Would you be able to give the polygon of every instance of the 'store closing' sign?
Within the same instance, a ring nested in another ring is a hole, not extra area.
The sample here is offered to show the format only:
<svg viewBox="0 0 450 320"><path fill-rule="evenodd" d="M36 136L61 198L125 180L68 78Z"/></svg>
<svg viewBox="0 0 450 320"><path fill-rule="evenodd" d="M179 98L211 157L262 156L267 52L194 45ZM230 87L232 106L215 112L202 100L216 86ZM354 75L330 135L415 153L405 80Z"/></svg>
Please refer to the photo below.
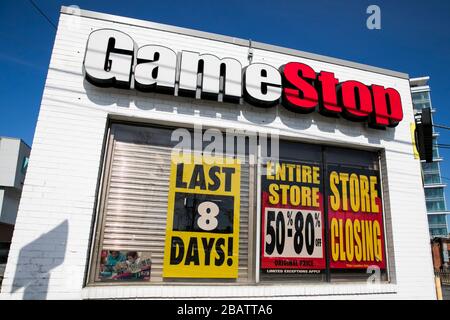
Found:
<svg viewBox="0 0 450 320"><path fill-rule="evenodd" d="M168 209L163 276L167 278L237 278L238 268L240 193L240 166L239 161L231 158L210 157L206 158L202 156L189 154L179 155L173 154L172 159L170 185L168 201Z"/></svg>
<svg viewBox="0 0 450 320"><path fill-rule="evenodd" d="M330 268L335 269L365 269L371 266L377 266L381 269L385 269L384 236L381 191L378 172L374 170L351 168L345 168L337 166L328 166L328 189L328 215L330 246Z"/></svg>

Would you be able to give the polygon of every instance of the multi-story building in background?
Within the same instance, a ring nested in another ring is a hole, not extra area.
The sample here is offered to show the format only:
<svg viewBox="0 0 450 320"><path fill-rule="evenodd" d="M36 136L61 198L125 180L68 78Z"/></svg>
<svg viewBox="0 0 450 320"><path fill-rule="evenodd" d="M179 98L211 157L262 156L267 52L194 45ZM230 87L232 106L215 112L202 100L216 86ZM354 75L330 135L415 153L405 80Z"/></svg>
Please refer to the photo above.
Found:
<svg viewBox="0 0 450 320"><path fill-rule="evenodd" d="M445 196L445 188L446 186L441 175L440 165L443 160L439 153L439 149L437 141L439 137L439 133L433 129L433 162L430 163L422 162L422 167L424 182L424 186L429 227L430 238L441 237L448 237L449 233L449 227L446 219L450 214L447 210ZM426 77L412 78L410 81L412 96L414 111L415 113L420 112L423 108L430 107L434 116L435 110L431 102L430 94L431 90L428 83L430 78L427 75Z"/></svg>
<svg viewBox="0 0 450 320"><path fill-rule="evenodd" d="M0 137L0 284L2 278L12 237L22 191L26 171L31 148L20 139L4 137Z"/></svg>

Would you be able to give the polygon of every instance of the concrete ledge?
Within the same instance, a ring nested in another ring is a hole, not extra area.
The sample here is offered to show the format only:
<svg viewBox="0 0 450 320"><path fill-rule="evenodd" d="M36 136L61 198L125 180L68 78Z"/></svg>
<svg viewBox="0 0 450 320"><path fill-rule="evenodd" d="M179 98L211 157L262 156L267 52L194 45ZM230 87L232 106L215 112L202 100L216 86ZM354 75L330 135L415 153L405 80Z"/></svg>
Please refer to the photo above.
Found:
<svg viewBox="0 0 450 320"><path fill-rule="evenodd" d="M245 299L252 298L256 299L285 298L291 299L300 298L309 298L334 297L338 299L348 299L348 295L364 299L365 295L395 295L397 292L397 286L393 284L387 284L369 285L365 283L355 283L353 284L319 284L277 285L206 286L196 286L142 285L102 285L86 287L82 290L82 299L168 299L221 299L225 298L236 299ZM380 299L385 299L389 297L380 296Z"/></svg>

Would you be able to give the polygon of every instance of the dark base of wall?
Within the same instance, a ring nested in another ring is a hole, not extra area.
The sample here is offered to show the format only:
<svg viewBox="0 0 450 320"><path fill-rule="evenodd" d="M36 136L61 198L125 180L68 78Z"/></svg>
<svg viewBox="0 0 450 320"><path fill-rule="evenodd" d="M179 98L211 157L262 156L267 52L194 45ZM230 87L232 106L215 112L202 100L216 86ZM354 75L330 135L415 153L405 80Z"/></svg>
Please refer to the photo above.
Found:
<svg viewBox="0 0 450 320"><path fill-rule="evenodd" d="M14 225L0 223L0 242L6 242L10 243L12 238L14 227Z"/></svg>
<svg viewBox="0 0 450 320"><path fill-rule="evenodd" d="M14 225L4 224L5 223L0 223L0 264L5 264L7 260L8 255L11 242L14 228ZM2 278L3 274L1 274L2 269L1 271L0 269L0 278Z"/></svg>

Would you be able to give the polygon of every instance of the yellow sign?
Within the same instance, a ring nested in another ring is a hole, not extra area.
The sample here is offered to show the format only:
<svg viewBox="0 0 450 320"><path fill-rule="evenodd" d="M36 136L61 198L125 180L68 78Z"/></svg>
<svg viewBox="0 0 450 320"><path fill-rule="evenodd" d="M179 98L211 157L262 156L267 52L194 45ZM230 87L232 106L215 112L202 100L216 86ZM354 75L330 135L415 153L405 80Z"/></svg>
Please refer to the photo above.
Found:
<svg viewBox="0 0 450 320"><path fill-rule="evenodd" d="M415 123L410 123L410 127L411 133L412 142L414 158L416 159L420 159L420 157L416 144L416 138L415 133L416 127Z"/></svg>
<svg viewBox="0 0 450 320"><path fill-rule="evenodd" d="M240 200L240 161L232 158L208 157L190 154L177 155L173 154L172 159L168 203L168 209L163 274L164 278L237 278L238 273L239 227Z"/></svg>

